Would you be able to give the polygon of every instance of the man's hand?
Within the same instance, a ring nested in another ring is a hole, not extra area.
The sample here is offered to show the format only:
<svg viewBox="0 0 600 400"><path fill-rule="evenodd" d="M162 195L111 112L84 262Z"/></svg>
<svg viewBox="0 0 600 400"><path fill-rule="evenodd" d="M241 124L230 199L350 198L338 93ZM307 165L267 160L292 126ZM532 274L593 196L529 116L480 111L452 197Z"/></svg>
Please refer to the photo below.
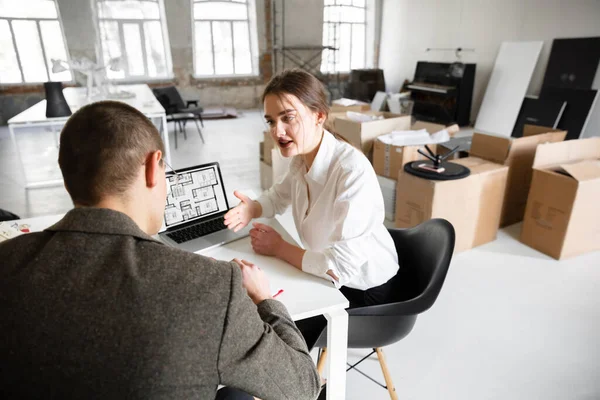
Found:
<svg viewBox="0 0 600 400"><path fill-rule="evenodd" d="M271 227L260 223L253 223L254 228L250 230L251 244L255 252L262 255L271 256L276 256L278 250L279 251L282 244L284 242L280 234Z"/></svg>
<svg viewBox="0 0 600 400"><path fill-rule="evenodd" d="M244 260L234 259L233 261L241 268L243 285L252 301L257 305L264 300L272 298L268 280L266 276L262 270L251 262Z"/></svg>
<svg viewBox="0 0 600 400"><path fill-rule="evenodd" d="M242 201L238 205L226 213L224 219L224 224L230 229L236 232L244 228L254 218L259 217L262 212L262 209L259 210L260 205L240 192L234 190L234 195Z"/></svg>

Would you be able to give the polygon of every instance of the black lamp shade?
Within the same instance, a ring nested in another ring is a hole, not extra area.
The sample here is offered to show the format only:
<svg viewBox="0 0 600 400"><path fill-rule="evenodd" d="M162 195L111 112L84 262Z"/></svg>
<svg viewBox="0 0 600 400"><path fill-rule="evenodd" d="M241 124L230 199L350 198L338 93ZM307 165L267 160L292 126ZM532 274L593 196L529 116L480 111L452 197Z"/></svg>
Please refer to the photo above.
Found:
<svg viewBox="0 0 600 400"><path fill-rule="evenodd" d="M47 104L46 113L46 117L49 118L61 117L70 116L72 113L67 103L62 90L62 82L45 82L44 85Z"/></svg>

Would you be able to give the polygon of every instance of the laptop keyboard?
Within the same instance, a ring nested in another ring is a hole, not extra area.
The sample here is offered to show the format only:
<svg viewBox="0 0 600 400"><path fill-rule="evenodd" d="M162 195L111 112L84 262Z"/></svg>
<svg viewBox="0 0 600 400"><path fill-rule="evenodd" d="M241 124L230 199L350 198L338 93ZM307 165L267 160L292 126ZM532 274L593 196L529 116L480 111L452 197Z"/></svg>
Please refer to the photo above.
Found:
<svg viewBox="0 0 600 400"><path fill-rule="evenodd" d="M173 240L177 243L181 243L189 241L197 238L203 236L213 233L226 228L224 221L224 216L204 222L193 225L186 228L175 231L167 234L168 237Z"/></svg>

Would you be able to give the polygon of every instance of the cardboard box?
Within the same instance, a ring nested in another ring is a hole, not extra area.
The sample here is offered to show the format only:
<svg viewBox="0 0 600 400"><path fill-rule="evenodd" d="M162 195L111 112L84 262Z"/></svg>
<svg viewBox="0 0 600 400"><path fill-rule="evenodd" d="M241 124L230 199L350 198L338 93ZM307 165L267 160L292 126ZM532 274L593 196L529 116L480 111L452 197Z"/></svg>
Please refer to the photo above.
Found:
<svg viewBox="0 0 600 400"><path fill-rule="evenodd" d="M273 167L269 165L265 162L261 160L260 163L260 174L261 188L264 190L268 190L273 184Z"/></svg>
<svg viewBox="0 0 600 400"><path fill-rule="evenodd" d="M533 174L521 234L521 241L526 244L556 259L563 259L591 251L600 250L600 208L597 203L600 198L600 137L574 140L559 143L545 144L538 146L533 165Z"/></svg>
<svg viewBox="0 0 600 400"><path fill-rule="evenodd" d="M538 144L562 142L566 135L566 131L530 125L524 125L523 138L511 138L475 133L472 139L470 155L478 157L508 166L509 170L501 220L502 227L516 223L523 219L532 176L532 166Z"/></svg>
<svg viewBox="0 0 600 400"><path fill-rule="evenodd" d="M335 132L335 129L334 122L337 117L344 116L346 115L346 112L330 112L324 124L324 128L329 131L331 132Z"/></svg>
<svg viewBox="0 0 600 400"><path fill-rule="evenodd" d="M395 180L380 176L377 176L378 181L381 188L382 193L384 201L385 213L385 219L393 222L395 218L396 198L396 180Z"/></svg>
<svg viewBox="0 0 600 400"><path fill-rule="evenodd" d="M395 226L401 228L412 227L432 218L444 218L453 224L456 234L455 251L459 252L495 240L499 226L504 194L508 172L508 167L475 157L467 157L453 162L467 166L472 171L468 177L462 179L446 181L436 181L424 179L403 172L398 176L396 204Z"/></svg>
<svg viewBox="0 0 600 400"><path fill-rule="evenodd" d="M272 152L271 150L275 148L275 144L269 131L265 131L263 132L264 136L263 147L261 150L261 159L268 165L272 165Z"/></svg>
<svg viewBox="0 0 600 400"><path fill-rule="evenodd" d="M289 163L291 162L291 158L286 158L281 155L278 148L274 148L269 152L272 163L270 166L261 156L260 163L260 172L261 188L265 190L269 189L273 184L279 182L289 170Z"/></svg>
<svg viewBox="0 0 600 400"><path fill-rule="evenodd" d="M448 159L449 161L453 159L464 158L469 156L470 149L472 141L472 136L467 136L463 137L454 137L449 141L444 143L440 143L437 147L438 154L445 154L451 151L458 146L458 150Z"/></svg>
<svg viewBox="0 0 600 400"><path fill-rule="evenodd" d="M372 106L368 103L362 101L351 99L341 98L343 99L338 99L333 101L330 108L330 112L340 112L353 111L357 112L370 111Z"/></svg>
<svg viewBox="0 0 600 400"><path fill-rule="evenodd" d="M403 168L404 164L414 161L427 159L418 152L418 149L424 149L424 145L412 146L396 146L384 143L375 139L373 147L373 164L376 174L397 180L399 170ZM424 129L430 134L438 132L444 129L448 129L450 135L454 135L458 130L458 126L454 125L449 127L443 125L419 121L411 126L410 130L419 130ZM431 150L436 153L439 151L445 152L447 151L434 144L428 145Z"/></svg>
<svg viewBox="0 0 600 400"><path fill-rule="evenodd" d="M363 113L369 115L383 116L384 119L365 122L357 122L350 119L345 116L340 116L335 119L334 124L335 132L346 138L352 144L359 149L361 149L365 155L370 156L372 151L373 143L376 137L397 130L409 130L411 125L411 115L405 115L395 114L387 112L370 111Z"/></svg>

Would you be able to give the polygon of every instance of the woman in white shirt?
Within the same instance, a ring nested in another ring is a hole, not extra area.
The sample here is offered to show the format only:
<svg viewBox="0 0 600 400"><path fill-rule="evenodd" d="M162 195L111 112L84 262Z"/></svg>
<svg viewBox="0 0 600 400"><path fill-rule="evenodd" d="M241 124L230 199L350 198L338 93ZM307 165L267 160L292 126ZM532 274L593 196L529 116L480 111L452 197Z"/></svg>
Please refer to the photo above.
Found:
<svg viewBox="0 0 600 400"><path fill-rule="evenodd" d="M253 249L260 254L277 257L305 272L330 280L349 300L351 308L384 303L390 300L393 293L393 279L398 270L398 259L393 240L384 225L384 206L382 194L374 170L366 157L343 139L325 130L323 126L329 111L323 86L314 76L302 70L295 69L286 71L274 77L265 88L262 98L267 122L272 136L284 157L292 157L287 175L255 201L236 191L241 203L226 214L225 225L236 231L246 226L253 218L268 217L283 213L291 204L294 220L304 249L287 242L271 227L256 222L250 232ZM311 319L312 333L303 328L302 320L298 323L310 349L325 325L323 317L320 324Z"/></svg>

